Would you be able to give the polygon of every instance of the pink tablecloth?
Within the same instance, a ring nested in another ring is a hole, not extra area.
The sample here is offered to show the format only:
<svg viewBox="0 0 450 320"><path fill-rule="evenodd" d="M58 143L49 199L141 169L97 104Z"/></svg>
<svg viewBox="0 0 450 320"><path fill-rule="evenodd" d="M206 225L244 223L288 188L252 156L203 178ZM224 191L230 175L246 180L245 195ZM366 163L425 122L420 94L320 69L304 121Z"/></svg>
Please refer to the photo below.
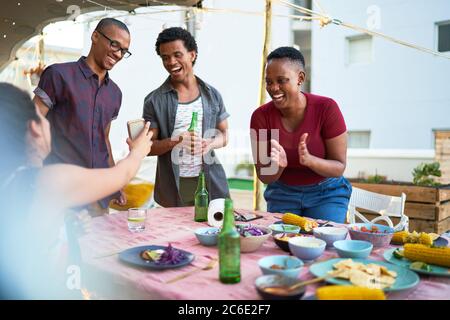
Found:
<svg viewBox="0 0 450 320"><path fill-rule="evenodd" d="M89 281L101 280L109 282L113 287L122 289L111 289L106 292L98 293L99 297L110 298L177 299L198 300L231 299L245 300L250 299L260 299L254 285L255 279L262 274L256 261L265 256L285 253L275 245L272 239L268 239L260 249L254 253L241 253L241 283L230 285L222 284L218 279L218 264L214 269L206 271L199 271L188 277L173 283L167 284L165 282L181 274L204 266L209 262L211 257L218 257L217 247L206 247L200 244L193 233L195 229L208 224L193 222L194 215L192 206L183 208L165 208L149 210L145 231L137 234L128 232L125 212L114 214L93 219L91 232L80 239L80 243L82 258ZM132 267L119 261L117 253L125 249L142 245L168 245L168 242L177 248L191 252L196 256L192 264L181 268L158 271ZM402 291L389 293L388 299L450 299L450 277L433 277L420 275L420 283L414 288ZM274 214L262 213L265 217L254 223L267 226L277 220ZM317 261L338 257L334 249L329 249ZM299 279L304 280L312 278L307 264L302 270ZM373 250L370 258L377 260L383 260L382 256L384 249ZM319 285L309 285L305 297L312 296Z"/></svg>

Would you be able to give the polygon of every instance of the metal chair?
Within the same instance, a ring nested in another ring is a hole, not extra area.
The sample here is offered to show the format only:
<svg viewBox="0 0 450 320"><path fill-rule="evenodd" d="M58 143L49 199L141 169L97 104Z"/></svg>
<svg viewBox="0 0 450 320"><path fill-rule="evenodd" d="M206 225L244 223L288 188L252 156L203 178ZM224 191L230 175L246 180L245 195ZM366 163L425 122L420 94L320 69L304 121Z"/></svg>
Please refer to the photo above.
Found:
<svg viewBox="0 0 450 320"><path fill-rule="evenodd" d="M349 223L356 223L356 218L358 218L365 223L375 223L379 221L385 221L389 226L394 228L395 231L401 231L403 230L408 231L409 225L409 218L404 213L406 196L403 192L400 197L394 196L390 196L372 192L358 188L353 187L352 194L349 203L349 208L348 217ZM370 221L362 214L355 209L358 208L368 210L379 214L379 216ZM394 226L390 217L395 217L400 219L399 223Z"/></svg>

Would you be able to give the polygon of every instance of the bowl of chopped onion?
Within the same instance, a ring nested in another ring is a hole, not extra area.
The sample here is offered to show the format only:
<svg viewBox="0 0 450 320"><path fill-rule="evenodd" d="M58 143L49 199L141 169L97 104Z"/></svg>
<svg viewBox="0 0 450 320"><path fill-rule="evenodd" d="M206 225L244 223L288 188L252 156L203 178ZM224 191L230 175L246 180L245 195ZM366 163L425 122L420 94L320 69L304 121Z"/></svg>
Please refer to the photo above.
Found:
<svg viewBox="0 0 450 320"><path fill-rule="evenodd" d="M218 240L218 236L220 232L220 229L215 227L203 227L195 230L195 234L200 243L205 246L213 246L217 245Z"/></svg>
<svg viewBox="0 0 450 320"><path fill-rule="evenodd" d="M241 250L242 253L253 252L259 249L272 233L272 230L266 227L247 224L237 224L236 227L241 236L240 238Z"/></svg>

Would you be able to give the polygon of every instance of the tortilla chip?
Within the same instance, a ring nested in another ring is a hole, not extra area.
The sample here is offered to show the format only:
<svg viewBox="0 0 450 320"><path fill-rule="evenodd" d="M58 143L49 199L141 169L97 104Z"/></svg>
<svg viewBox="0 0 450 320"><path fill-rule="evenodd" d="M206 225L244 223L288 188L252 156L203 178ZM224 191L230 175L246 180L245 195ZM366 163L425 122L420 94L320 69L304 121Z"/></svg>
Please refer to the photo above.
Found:
<svg viewBox="0 0 450 320"><path fill-rule="evenodd" d="M389 287L393 285L396 281L397 280L393 277L386 275L384 275L379 278L379 279L381 283L385 284Z"/></svg>
<svg viewBox="0 0 450 320"><path fill-rule="evenodd" d="M354 263L352 259L345 259L347 260L342 260L332 266L336 269L349 268L351 268L354 264Z"/></svg>
<svg viewBox="0 0 450 320"><path fill-rule="evenodd" d="M385 267L375 263L365 264L355 262L351 259L345 259L347 260L342 260L334 265L335 270L328 272L336 274L336 278L349 280L353 285L362 287L382 289L390 287L395 283L397 275L396 271L392 271Z"/></svg>
<svg viewBox="0 0 450 320"><path fill-rule="evenodd" d="M381 270L381 275L385 275L395 278L397 277L397 273L394 271L392 271L383 266L380 266Z"/></svg>
<svg viewBox="0 0 450 320"><path fill-rule="evenodd" d="M350 281L353 285L361 287L372 288L380 288L380 285L375 281L375 277L371 276L364 272L359 270L352 270L350 274Z"/></svg>
<svg viewBox="0 0 450 320"><path fill-rule="evenodd" d="M349 280L350 278L351 269L341 269L340 271L342 272L337 273L335 277L338 278L342 279Z"/></svg>
<svg viewBox="0 0 450 320"><path fill-rule="evenodd" d="M382 272L381 270L381 266L376 264L368 264L367 266L366 264L366 269L365 269L368 274L379 277L380 276Z"/></svg>

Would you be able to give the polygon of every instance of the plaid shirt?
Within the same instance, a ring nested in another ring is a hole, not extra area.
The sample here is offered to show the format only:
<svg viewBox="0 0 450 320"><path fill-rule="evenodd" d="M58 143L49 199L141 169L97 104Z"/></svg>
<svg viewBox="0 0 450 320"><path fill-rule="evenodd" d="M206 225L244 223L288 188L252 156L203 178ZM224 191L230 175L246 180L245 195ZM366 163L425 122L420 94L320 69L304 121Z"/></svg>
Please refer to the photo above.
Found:
<svg viewBox="0 0 450 320"><path fill-rule="evenodd" d="M55 64L46 68L40 79L39 86L33 91L50 109L47 116L51 126L52 140L52 151L46 160L46 164L59 163L73 164L88 168L109 168L108 160L109 156L106 140L105 130L112 120L117 119L122 99L122 94L119 88L109 77L108 72L100 86L98 77L90 68L85 61L86 57L82 57L76 62ZM117 194L101 200L102 207L106 208L110 200L118 195Z"/></svg>

